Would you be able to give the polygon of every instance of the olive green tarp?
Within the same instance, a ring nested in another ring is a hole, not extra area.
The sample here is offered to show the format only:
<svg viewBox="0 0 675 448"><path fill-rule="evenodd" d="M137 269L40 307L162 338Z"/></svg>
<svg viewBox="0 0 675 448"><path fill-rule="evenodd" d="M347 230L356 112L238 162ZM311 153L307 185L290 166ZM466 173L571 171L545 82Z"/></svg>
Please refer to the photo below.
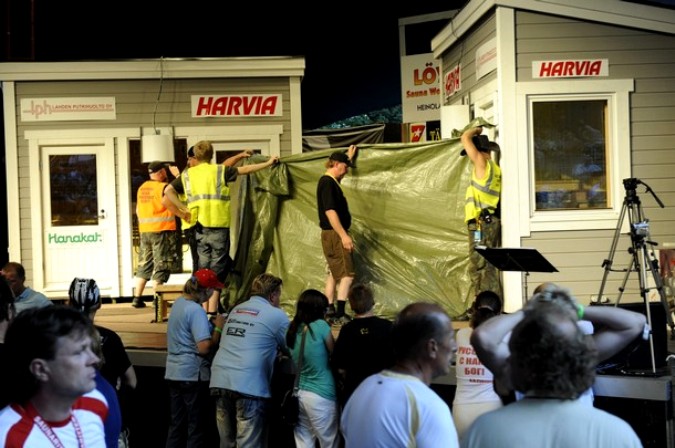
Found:
<svg viewBox="0 0 675 448"><path fill-rule="evenodd" d="M355 168L351 169L341 182L352 216L351 235L355 244L356 282L368 283L374 292L376 302L375 313L391 319L404 305L414 301L430 301L438 303L453 317L461 316L471 304L467 231L464 221L464 205L465 191L470 179L470 159L459 156L462 146L458 138L414 144L385 144L359 145ZM305 288L324 290L326 266L321 247L316 200L316 185L325 168L325 163L331 152L346 148L334 148L285 157L275 166L241 178L238 247L223 299L231 305L248 297L252 278L265 271L283 279L281 306L290 316L294 315L296 298ZM255 155L245 163L256 163L265 159Z"/></svg>

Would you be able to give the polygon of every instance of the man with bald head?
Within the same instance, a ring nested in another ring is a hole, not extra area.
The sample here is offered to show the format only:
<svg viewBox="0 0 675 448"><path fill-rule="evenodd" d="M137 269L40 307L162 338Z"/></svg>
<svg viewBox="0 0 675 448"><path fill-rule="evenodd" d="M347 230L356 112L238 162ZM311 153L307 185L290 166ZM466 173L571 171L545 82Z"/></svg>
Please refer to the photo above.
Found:
<svg viewBox="0 0 675 448"><path fill-rule="evenodd" d="M341 428L347 447L433 447L458 447L458 439L449 407L429 386L433 379L449 373L451 361L457 348L451 319L441 307L433 303L417 302L406 306L398 315L392 327L392 343L396 357L395 365L365 379L357 388L347 402L341 418Z"/></svg>

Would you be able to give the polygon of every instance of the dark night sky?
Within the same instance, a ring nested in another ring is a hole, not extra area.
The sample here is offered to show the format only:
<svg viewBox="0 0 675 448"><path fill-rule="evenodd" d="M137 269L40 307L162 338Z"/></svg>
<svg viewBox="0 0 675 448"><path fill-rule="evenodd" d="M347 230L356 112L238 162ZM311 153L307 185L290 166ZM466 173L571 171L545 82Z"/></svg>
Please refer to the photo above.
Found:
<svg viewBox="0 0 675 448"><path fill-rule="evenodd" d="M245 1L232 7L231 2L196 1L174 3L148 0L119 0L112 2L34 0L35 36L32 51L30 44L30 12L26 8L27 0L8 0L11 29L11 49L5 44L5 60L21 61L21 56L33 52L35 61L102 60L169 57L173 58L251 56L305 56L306 68L302 84L303 128L312 129L355 115L400 104L400 78L398 36L398 18L457 9L465 4L465 0L413 2L397 6L392 3L373 13L374 6L361 1L347 0L337 3L315 2L303 8L281 2L268 6L259 2ZM434 32L420 43L423 51L429 51Z"/></svg>

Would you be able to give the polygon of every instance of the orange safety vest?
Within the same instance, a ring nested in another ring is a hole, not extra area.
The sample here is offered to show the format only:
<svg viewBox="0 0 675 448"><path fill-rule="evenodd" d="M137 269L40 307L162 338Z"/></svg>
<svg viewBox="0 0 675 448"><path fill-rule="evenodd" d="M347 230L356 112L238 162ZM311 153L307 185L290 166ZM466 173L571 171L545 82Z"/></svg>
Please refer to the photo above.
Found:
<svg viewBox="0 0 675 448"><path fill-rule="evenodd" d="M176 231L176 221L174 216L162 203L163 191L167 184L166 183L153 180L148 180L139 187L137 194L137 213L139 225L139 231L143 233L149 232Z"/></svg>

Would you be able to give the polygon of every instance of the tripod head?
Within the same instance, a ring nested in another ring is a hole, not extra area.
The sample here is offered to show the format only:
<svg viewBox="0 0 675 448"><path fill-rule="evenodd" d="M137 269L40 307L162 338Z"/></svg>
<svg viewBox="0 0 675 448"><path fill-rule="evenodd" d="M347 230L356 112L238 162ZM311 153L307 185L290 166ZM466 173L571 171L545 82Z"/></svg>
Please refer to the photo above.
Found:
<svg viewBox="0 0 675 448"><path fill-rule="evenodd" d="M636 190L638 185L643 185L646 187L645 191L651 193L654 198L660 207L662 208L666 207L664 205L658 197L648 185L642 181L636 178L627 178L623 180L624 187L626 191L626 197L625 199L627 203L640 203L640 200L637 194Z"/></svg>

